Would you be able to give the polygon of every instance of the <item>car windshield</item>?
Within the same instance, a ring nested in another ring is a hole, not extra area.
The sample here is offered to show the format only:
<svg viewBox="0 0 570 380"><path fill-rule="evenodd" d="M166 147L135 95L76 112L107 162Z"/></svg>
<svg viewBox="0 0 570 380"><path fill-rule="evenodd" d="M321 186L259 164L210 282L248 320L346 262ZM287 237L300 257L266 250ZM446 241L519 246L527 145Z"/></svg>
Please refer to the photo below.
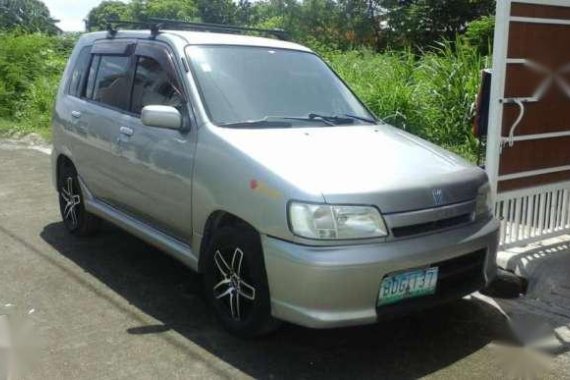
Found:
<svg viewBox="0 0 570 380"><path fill-rule="evenodd" d="M282 128L294 126L332 126L366 122L375 123L374 118L344 84L320 58L312 53L290 50L242 46L195 46L188 47L187 52L204 102L211 121L220 126L250 128Z"/></svg>

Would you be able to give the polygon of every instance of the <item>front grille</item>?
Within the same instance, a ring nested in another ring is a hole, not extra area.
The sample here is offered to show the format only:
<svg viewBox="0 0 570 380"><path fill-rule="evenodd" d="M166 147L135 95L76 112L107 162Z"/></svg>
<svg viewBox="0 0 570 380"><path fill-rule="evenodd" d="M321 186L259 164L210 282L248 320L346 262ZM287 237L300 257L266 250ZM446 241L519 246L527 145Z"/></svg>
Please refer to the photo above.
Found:
<svg viewBox="0 0 570 380"><path fill-rule="evenodd" d="M432 232L439 230L453 227L459 225L463 224L468 223L472 220L471 213L449 218L418 224L392 228L392 232L393 236L397 238L406 237L414 235Z"/></svg>
<svg viewBox="0 0 570 380"><path fill-rule="evenodd" d="M457 299L480 289L485 285L484 268L486 256L486 249L482 249L475 252L456 258L431 264L430 266L437 266L439 269L437 286L435 294L421 297L404 300L394 304L383 305L377 308L378 317L389 317L408 313L415 310L435 305L440 303Z"/></svg>

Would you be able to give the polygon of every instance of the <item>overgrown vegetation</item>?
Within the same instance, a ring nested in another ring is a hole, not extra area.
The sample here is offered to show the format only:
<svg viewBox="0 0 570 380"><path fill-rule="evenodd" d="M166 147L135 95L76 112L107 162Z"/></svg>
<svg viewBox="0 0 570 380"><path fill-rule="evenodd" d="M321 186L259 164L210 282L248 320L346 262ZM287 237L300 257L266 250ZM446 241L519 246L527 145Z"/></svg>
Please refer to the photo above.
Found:
<svg viewBox="0 0 570 380"><path fill-rule="evenodd" d="M0 124L0 130L7 130L21 132L39 131L44 137L49 135L49 124L54 101L59 81L74 42L74 37L55 37L38 34L0 34L0 98L0 119L4 119Z"/></svg>
<svg viewBox="0 0 570 380"><path fill-rule="evenodd" d="M108 20L119 20L146 21L152 18L162 18L216 23L245 25L264 28L280 28L288 31L295 40L304 43L313 41L345 50L364 47L380 51L388 48L395 49L410 47L417 51L428 48L436 41L454 40L457 34L464 33L469 22L491 14L494 10L496 0L256 0L106 0L91 10L87 18L87 26L93 30L105 30Z"/></svg>
<svg viewBox="0 0 570 380"><path fill-rule="evenodd" d="M455 151L470 159L475 158L476 142L470 133L469 110L479 85L479 73L490 50L494 21L492 15L484 15L492 9L493 0L410 0L404 1L384 0L267 0L258 2L225 0L132 0L128 2L114 0L103 2L89 13L89 21L94 28L101 27L109 18L136 19L159 17L233 23L266 27L283 27L292 33L295 40L307 44L320 53L349 84L370 109L387 122ZM21 18L10 18L0 18L0 131L37 132L49 138L51 113L60 77L75 40L74 36L54 36L38 33L38 18L29 17L29 25ZM36 12L44 20L53 21L41 6ZM0 4L10 5L20 0L0 0ZM15 26L1 24L6 20L20 23ZM439 43L442 38L454 36L451 42ZM39 0L26 0L26 4L36 6ZM444 2L462 6L443 7Z"/></svg>
<svg viewBox="0 0 570 380"><path fill-rule="evenodd" d="M52 18L46 5L41 0L0 0L0 31L17 31L23 33L43 33L51 35L55 34L59 32L59 28L55 25L56 21Z"/></svg>
<svg viewBox="0 0 570 380"><path fill-rule="evenodd" d="M476 155L477 143L471 132L469 112L479 85L479 72L485 65L485 59L474 48L459 40L456 44L445 43L419 56L408 50L387 52L379 54L368 51L330 52L323 54L330 63L374 113L388 123L406 130L452 150L474 161Z"/></svg>
<svg viewBox="0 0 570 380"><path fill-rule="evenodd" d="M369 108L385 121L451 149L469 158L474 158L476 143L470 132L469 109L477 90L480 69L484 67L484 59L475 49L460 41L454 44L446 43L421 55L414 53L410 50L388 51L381 54L368 50L355 50L349 51L329 50L322 46L317 47L325 58L348 83ZM73 40L36 35L0 35L0 77L5 79L0 83L0 118L14 120L18 130L22 132L37 131L48 137L51 112L60 77ZM0 123L0 128L7 127L8 123Z"/></svg>

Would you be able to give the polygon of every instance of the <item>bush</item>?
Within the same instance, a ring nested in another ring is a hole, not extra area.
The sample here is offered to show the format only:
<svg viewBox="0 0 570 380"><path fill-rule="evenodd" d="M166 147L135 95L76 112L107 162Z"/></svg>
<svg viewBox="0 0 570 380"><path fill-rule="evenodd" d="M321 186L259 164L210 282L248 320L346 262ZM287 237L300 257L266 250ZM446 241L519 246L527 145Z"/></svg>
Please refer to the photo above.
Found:
<svg viewBox="0 0 570 380"><path fill-rule="evenodd" d="M478 49L479 52L484 55L489 55L492 51L494 32L495 20L495 16L484 16L468 24L467 29L464 35L465 40L472 46Z"/></svg>
<svg viewBox="0 0 570 380"><path fill-rule="evenodd" d="M471 134L469 112L479 84L479 72L484 66L484 59L470 43L461 38L453 44L445 43L419 55L410 50L376 53L370 50L341 51L332 46L327 46L311 40L310 45L325 58L373 112L387 122L459 153L469 159L474 159L476 151L476 141ZM36 131L48 137L52 109L60 77L76 37L63 38L38 35L0 35L0 120L5 119L16 121L17 128L24 132ZM6 129L7 122L0 122L0 129Z"/></svg>
<svg viewBox="0 0 570 380"><path fill-rule="evenodd" d="M411 132L456 152L471 160L476 158L477 143L471 132L470 117L470 108L478 89L480 71L484 66L485 60L475 49L460 40L453 44L445 43L434 49L419 56L410 51L390 52L376 54L369 51L355 51L343 53L325 51L323 55L333 67L350 85L357 94L375 114L388 123Z"/></svg>
<svg viewBox="0 0 570 380"><path fill-rule="evenodd" d="M13 120L19 123L21 128L40 129L48 129L59 80L74 41L73 38L52 37L39 34L18 35L10 34L0 34L0 97L0 118Z"/></svg>
<svg viewBox="0 0 570 380"><path fill-rule="evenodd" d="M410 125L408 119L413 113L414 105L413 103L415 56L409 52L389 52L382 54L377 54L367 50L363 51L354 51L343 53L335 53L324 55L337 72L351 87L360 98L370 109L387 122L398 127L405 129Z"/></svg>

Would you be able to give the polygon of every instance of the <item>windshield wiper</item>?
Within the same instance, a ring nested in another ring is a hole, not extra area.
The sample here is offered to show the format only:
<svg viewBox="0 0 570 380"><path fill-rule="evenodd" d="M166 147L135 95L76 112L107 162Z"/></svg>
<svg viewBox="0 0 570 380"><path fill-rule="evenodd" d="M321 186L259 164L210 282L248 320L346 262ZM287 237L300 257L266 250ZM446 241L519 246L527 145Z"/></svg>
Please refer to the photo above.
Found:
<svg viewBox="0 0 570 380"><path fill-rule="evenodd" d="M331 126L336 125L349 124L353 124L354 120L358 120L366 122L372 124L377 124L377 121L369 118L357 116L352 114L343 114L342 116L330 115L322 115L314 113L310 113L307 117L280 117L278 118L290 120L309 121L319 121Z"/></svg>
<svg viewBox="0 0 570 380"><path fill-rule="evenodd" d="M285 128L292 127L292 123L282 120L291 120L307 122L319 122L331 126L349 124L353 124L355 120L361 120L375 124L376 122L370 119L363 118L353 115L347 114L343 115L347 117L332 115L322 115L314 113L310 113L307 117L279 116L266 116L265 118L257 120L247 121L225 124L220 124L221 127L236 128L241 128L245 129L252 128Z"/></svg>
<svg viewBox="0 0 570 380"><path fill-rule="evenodd" d="M265 119L260 120L248 121L226 124L220 124L221 127L250 129L257 128L288 128L292 126L291 122L269 120Z"/></svg>
<svg viewBox="0 0 570 380"><path fill-rule="evenodd" d="M309 116L307 117L284 116L266 116L263 120L267 121L271 119L284 120L290 120L306 122L317 122L322 123L331 126L336 124L327 118L317 115L313 114L309 114ZM279 121L271 121L274 123L279 123ZM350 119L345 119L351 122L353 121Z"/></svg>
<svg viewBox="0 0 570 380"><path fill-rule="evenodd" d="M377 121L372 119L355 115L346 113L348 114L343 114L343 116L354 119L370 123L371 124L377 124Z"/></svg>
<svg viewBox="0 0 570 380"><path fill-rule="evenodd" d="M328 123L330 125L352 124L354 121L352 118L336 116L334 115L322 115L314 113L311 113L307 116L312 120L321 120Z"/></svg>

